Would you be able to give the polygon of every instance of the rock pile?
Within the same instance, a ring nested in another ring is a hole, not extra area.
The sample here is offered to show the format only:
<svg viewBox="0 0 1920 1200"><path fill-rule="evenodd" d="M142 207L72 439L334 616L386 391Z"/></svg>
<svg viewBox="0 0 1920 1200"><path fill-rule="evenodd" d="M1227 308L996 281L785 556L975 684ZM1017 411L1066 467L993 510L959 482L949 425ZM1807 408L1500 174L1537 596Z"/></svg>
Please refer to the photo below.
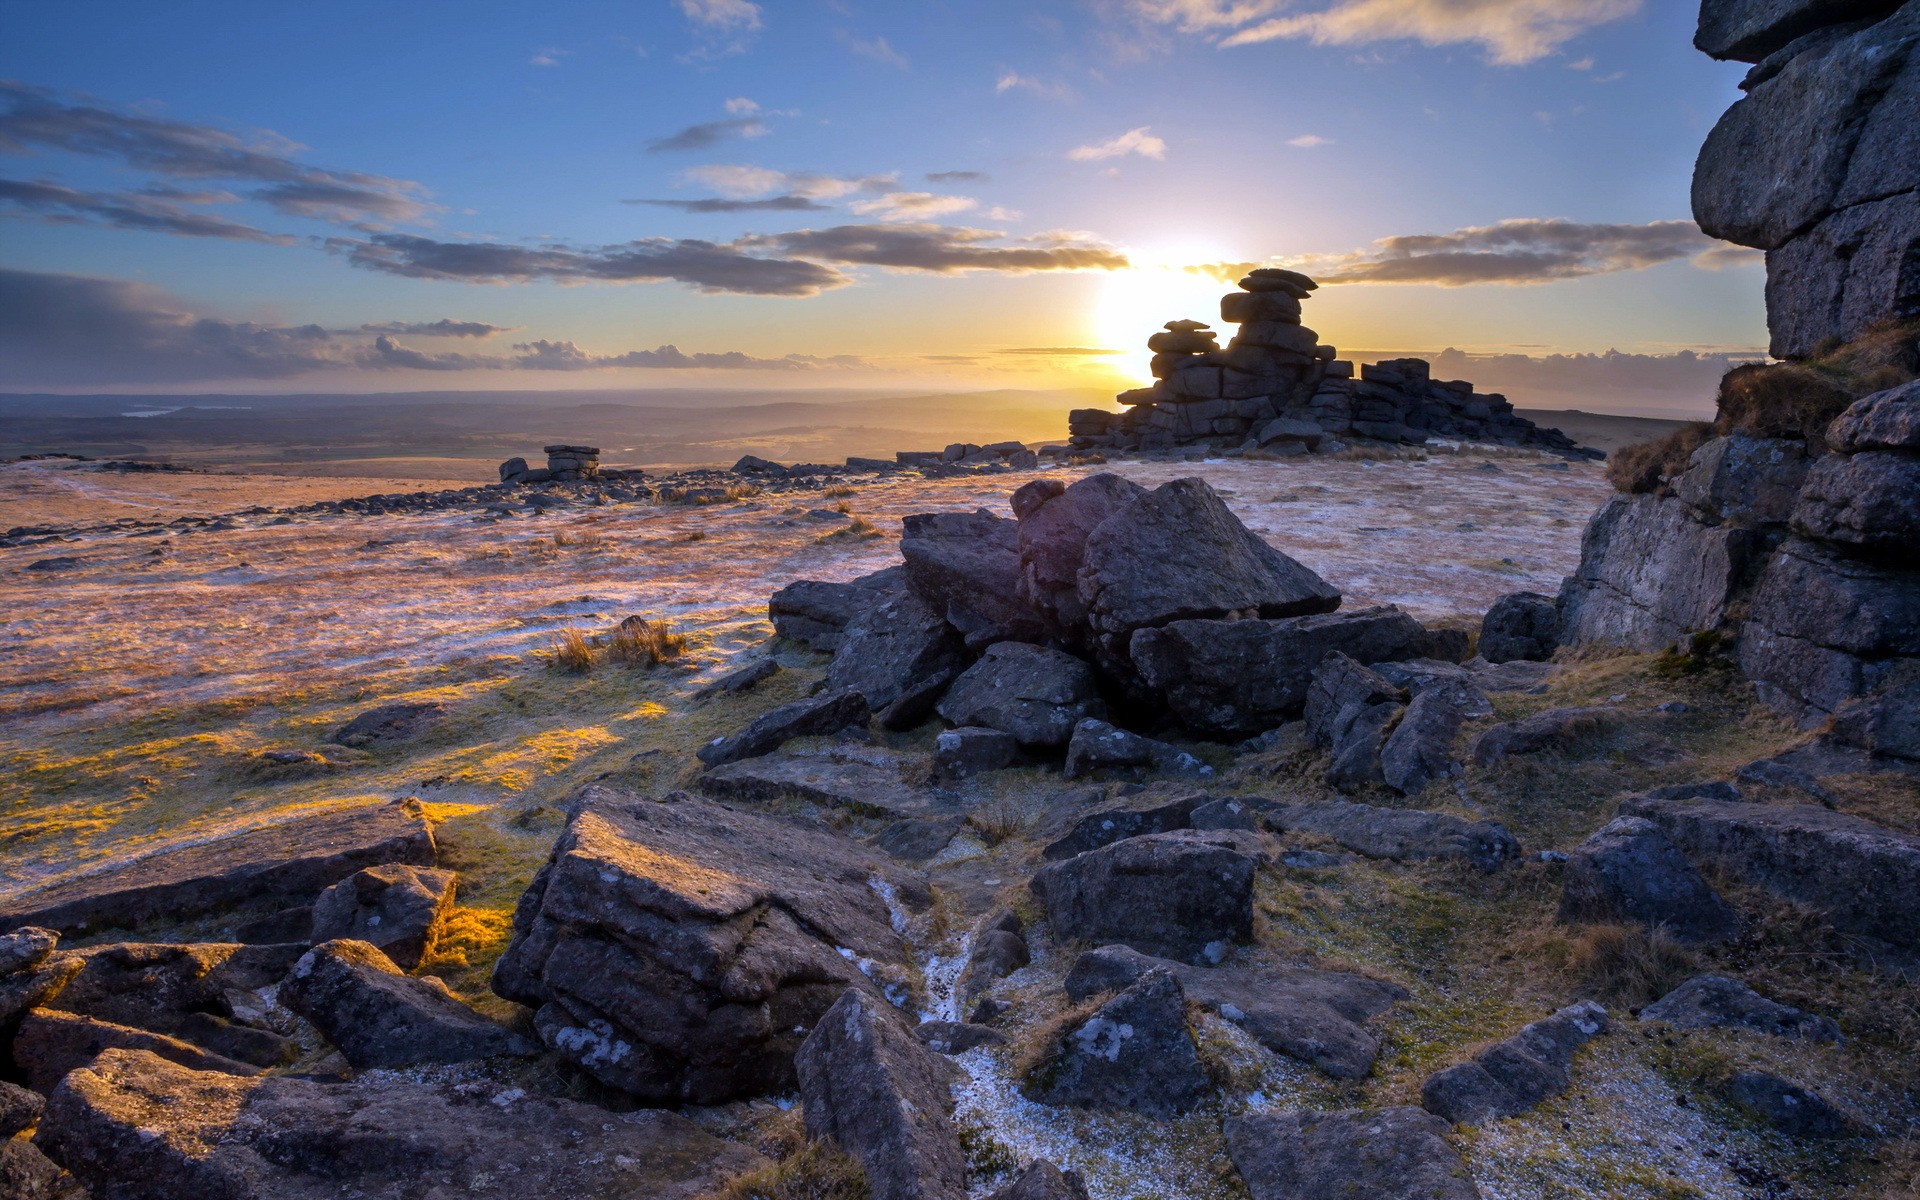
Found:
<svg viewBox="0 0 1920 1200"><path fill-rule="evenodd" d="M1756 63L1740 85L1747 94L1723 115L1700 152L1693 179L1692 204L1696 222L1709 235L1767 251L1767 315L1775 357L1794 359L1812 355L1825 341L1853 339L1887 318L1920 317L1920 143L1913 99L1920 82L1920 6L1877 0L1861 3L1756 3L1752 0L1704 0L1695 45L1714 58Z"/></svg>
<svg viewBox="0 0 1920 1200"><path fill-rule="evenodd" d="M1504 396L1476 393L1469 382L1431 380L1427 361L1411 358L1387 360L1355 368L1301 322L1302 304L1319 285L1302 273L1263 267L1240 280L1241 290L1221 298L1221 319L1240 328L1223 349L1209 326L1194 320L1174 320L1148 339L1155 385L1119 394L1124 413L1095 409L1074 410L1069 417L1070 446L1079 451L1161 452L1190 445L1241 453L1258 451L1277 456L1338 452L1354 441L1417 445L1434 437L1538 448L1573 457L1600 457L1599 452L1582 449L1557 430L1540 428L1515 414Z"/></svg>
<svg viewBox="0 0 1920 1200"><path fill-rule="evenodd" d="M554 482L574 482L600 478L599 447L559 444L544 447L548 464L543 468L531 468L524 458L514 457L503 461L499 468L500 481L504 484Z"/></svg>

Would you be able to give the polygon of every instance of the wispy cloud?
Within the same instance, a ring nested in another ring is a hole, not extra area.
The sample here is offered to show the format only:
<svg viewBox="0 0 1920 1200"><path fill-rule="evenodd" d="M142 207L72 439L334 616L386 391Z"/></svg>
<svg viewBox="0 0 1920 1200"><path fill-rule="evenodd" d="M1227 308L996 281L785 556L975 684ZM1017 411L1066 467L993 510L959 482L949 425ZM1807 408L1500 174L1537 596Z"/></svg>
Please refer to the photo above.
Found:
<svg viewBox="0 0 1920 1200"><path fill-rule="evenodd" d="M687 127L672 135L652 140L647 145L648 152L657 153L703 150L733 139L750 139L766 136L771 130L760 118L742 117L695 124Z"/></svg>
<svg viewBox="0 0 1920 1200"><path fill-rule="evenodd" d="M1063 82L1042 80L1036 77L1024 75L1011 70L1005 70L997 77L994 92L1024 91L1046 99L1057 100L1071 100L1076 94L1073 88Z"/></svg>
<svg viewBox="0 0 1920 1200"><path fill-rule="evenodd" d="M506 284L544 280L563 283L619 283L677 281L703 292L805 297L852 282L841 272L813 262L759 256L732 244L690 239L651 238L617 245L580 247L554 246L531 247L497 242L448 242L410 235L380 234L365 239L329 238L328 248L345 256L353 266L406 277L483 284Z"/></svg>
<svg viewBox="0 0 1920 1200"><path fill-rule="evenodd" d="M884 37L864 39L848 35L843 37L849 48L854 54L904 70L909 69L910 65L906 57L894 49Z"/></svg>
<svg viewBox="0 0 1920 1200"><path fill-rule="evenodd" d="M1137 19L1172 26L1229 47L1300 37L1324 45L1355 45L1409 39L1433 46L1479 44L1494 63L1516 66L1543 58L1591 28L1630 16L1641 8L1641 0L1337 0L1314 11L1299 12L1286 0L1133 0L1131 11Z"/></svg>
<svg viewBox="0 0 1920 1200"><path fill-rule="evenodd" d="M1287 140L1286 144L1299 148L1314 148L1334 144L1334 139L1312 134L1305 134Z"/></svg>
<svg viewBox="0 0 1920 1200"><path fill-rule="evenodd" d="M88 224L193 237L208 237L286 245L299 239L268 232L212 214L194 211L150 194L86 192L51 183L0 179L0 210L10 216L32 218L51 224ZM216 202L233 197L185 195L187 202Z"/></svg>
<svg viewBox="0 0 1920 1200"><path fill-rule="evenodd" d="M853 202L848 206L855 214L875 216L888 221L924 219L955 214L971 210L979 205L973 198L924 192L889 192L873 199Z"/></svg>
<svg viewBox="0 0 1920 1200"><path fill-rule="evenodd" d="M1673 261L1690 260L1697 267L1715 270L1759 260L1757 254L1707 236L1690 220L1659 221L1642 224L1581 223L1555 218L1518 218L1434 235L1403 235L1379 239L1368 249L1347 254L1296 257L1280 262L1329 284L1423 284L1452 287L1482 284L1526 285L1640 270ZM1210 263L1187 269L1231 281L1261 263Z"/></svg>
<svg viewBox="0 0 1920 1200"><path fill-rule="evenodd" d="M632 205L644 205L671 208L691 214L711 214L753 212L831 211L831 207L804 196L788 194L756 199L702 198L698 199L624 199L622 203Z"/></svg>
<svg viewBox="0 0 1920 1200"><path fill-rule="evenodd" d="M939 183L982 182L988 180L989 176L983 172L971 170L951 170L927 173L923 176L928 182Z"/></svg>
<svg viewBox="0 0 1920 1200"><path fill-rule="evenodd" d="M771 193L784 193L816 200L835 199L858 193L877 193L892 189L899 181L893 174L850 177L803 172L791 173L755 166L739 164L712 164L692 168L684 172L684 176L732 199L746 199L765 196Z"/></svg>
<svg viewBox="0 0 1920 1200"><path fill-rule="evenodd" d="M761 106L755 101L746 97L734 97L724 101L723 108L728 114L734 116L745 116L761 112Z"/></svg>
<svg viewBox="0 0 1920 1200"><path fill-rule="evenodd" d="M1081 233L1053 232L1010 241L999 231L922 223L906 224L849 225L740 239L742 245L777 249L796 256L845 265L869 265L909 271L948 274L972 271L1016 273L1123 269L1130 264L1124 254Z"/></svg>
<svg viewBox="0 0 1920 1200"><path fill-rule="evenodd" d="M561 60L568 52L562 49L548 47L537 51L529 58L529 65L541 67L557 67Z"/></svg>
<svg viewBox="0 0 1920 1200"><path fill-rule="evenodd" d="M1150 127L1142 126L1100 143L1080 146L1070 151L1066 157L1074 161L1099 161L1132 154L1156 160L1163 160L1167 147L1163 139L1150 134Z"/></svg>
<svg viewBox="0 0 1920 1200"><path fill-rule="evenodd" d="M457 321L445 318L431 322L386 322L362 324L359 328L363 332L400 335L486 339L512 328L476 321Z"/></svg>
<svg viewBox="0 0 1920 1200"><path fill-rule="evenodd" d="M679 8L696 26L728 33L754 31L761 28L761 6L748 0L677 0Z"/></svg>
<svg viewBox="0 0 1920 1200"><path fill-rule="evenodd" d="M1114 349L1064 346L1066 347L1013 347L996 350L996 354L1014 356L1073 357L1100 357L1115 356L1128 352Z"/></svg>

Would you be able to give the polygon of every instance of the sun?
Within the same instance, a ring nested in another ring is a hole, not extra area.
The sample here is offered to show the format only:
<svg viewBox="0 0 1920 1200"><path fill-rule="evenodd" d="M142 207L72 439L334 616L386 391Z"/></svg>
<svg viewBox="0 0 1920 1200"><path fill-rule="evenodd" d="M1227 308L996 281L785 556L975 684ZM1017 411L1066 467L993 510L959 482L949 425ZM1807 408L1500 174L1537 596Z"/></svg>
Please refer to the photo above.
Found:
<svg viewBox="0 0 1920 1200"><path fill-rule="evenodd" d="M1091 313L1091 336L1096 346L1122 352L1106 362L1117 372L1138 378L1143 386L1151 379L1147 369L1152 354L1145 348L1147 338L1169 320L1195 319L1222 329L1223 344L1229 333L1219 321L1219 298L1233 287L1211 274L1188 269L1198 264L1232 261L1216 248L1181 247L1129 253L1132 266L1103 277L1101 291Z"/></svg>

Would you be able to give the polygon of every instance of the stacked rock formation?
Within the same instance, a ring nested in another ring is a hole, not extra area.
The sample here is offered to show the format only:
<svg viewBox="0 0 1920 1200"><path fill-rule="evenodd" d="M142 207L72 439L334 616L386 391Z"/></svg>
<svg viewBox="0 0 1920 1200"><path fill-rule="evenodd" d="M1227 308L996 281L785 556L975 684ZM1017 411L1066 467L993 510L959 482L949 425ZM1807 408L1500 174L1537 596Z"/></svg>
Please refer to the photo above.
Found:
<svg viewBox="0 0 1920 1200"><path fill-rule="evenodd" d="M524 458L515 457L501 462L499 469L501 483L575 482L600 478L599 447L560 444L543 447L548 461L545 468L531 468Z"/></svg>
<svg viewBox="0 0 1920 1200"><path fill-rule="evenodd" d="M1808 356L1830 339L1849 340L1886 318L1920 317L1920 3L1879 0L1704 0L1695 45L1714 58L1756 63L1740 86L1748 94L1725 113L1701 150L1693 180L1693 215L1706 234L1767 251L1767 300L1772 354L1788 360Z"/></svg>
<svg viewBox="0 0 1920 1200"><path fill-rule="evenodd" d="M1436 437L1540 448L1572 456L1599 457L1598 452L1583 450L1557 430L1543 429L1515 415L1504 396L1476 393L1469 382L1431 380L1426 361L1410 358L1383 361L1355 369L1302 322L1302 304L1319 285L1302 273L1263 267L1242 278L1239 291L1221 298L1221 319L1240 328L1223 349L1209 326L1193 320L1173 320L1148 340L1155 385L1122 393L1116 399L1130 410L1119 414L1097 409L1073 410L1068 421L1072 447L1079 451L1164 451L1187 445L1232 452L1264 451L1279 456L1338 452L1353 440L1415 445Z"/></svg>

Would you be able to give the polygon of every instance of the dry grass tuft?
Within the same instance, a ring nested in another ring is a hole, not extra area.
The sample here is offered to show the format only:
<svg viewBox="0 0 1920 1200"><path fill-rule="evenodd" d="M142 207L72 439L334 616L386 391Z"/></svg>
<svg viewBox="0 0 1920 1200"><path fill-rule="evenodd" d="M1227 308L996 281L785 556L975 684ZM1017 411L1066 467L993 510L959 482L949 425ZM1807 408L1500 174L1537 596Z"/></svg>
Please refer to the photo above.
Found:
<svg viewBox="0 0 1920 1200"><path fill-rule="evenodd" d="M1665 928L1607 924L1571 926L1556 925L1523 936L1541 960L1565 973L1583 994L1616 1005L1636 1006L1652 1002L1700 971L1702 965L1696 951L1675 939Z"/></svg>
<svg viewBox="0 0 1920 1200"><path fill-rule="evenodd" d="M569 626L555 635L547 652L550 667L563 673L584 674L591 672L596 663L593 645L586 635L576 628Z"/></svg>
<svg viewBox="0 0 1920 1200"><path fill-rule="evenodd" d="M1011 1072L1023 1093L1031 1095L1047 1087L1064 1051L1064 1041L1069 1032L1083 1023L1103 1004L1112 997L1112 993L1103 993L1059 1011L1045 1018L1027 1023L1014 1034L1011 1044Z"/></svg>
<svg viewBox="0 0 1920 1200"><path fill-rule="evenodd" d="M864 1171L858 1163L830 1143L817 1142L809 1144L783 1161L733 1178L699 1200L869 1200L871 1193Z"/></svg>
<svg viewBox="0 0 1920 1200"><path fill-rule="evenodd" d="M760 485L747 483L729 485L724 491L728 500L735 501L751 498L760 495L763 490Z"/></svg>
<svg viewBox="0 0 1920 1200"><path fill-rule="evenodd" d="M552 544L556 547L574 547L595 551L606 549L607 545L605 537L597 531L591 530L573 533L562 530L552 534Z"/></svg>
<svg viewBox="0 0 1920 1200"><path fill-rule="evenodd" d="M608 661L648 667L681 657L689 647L688 635L674 631L667 622L635 615L625 618L609 636L606 647Z"/></svg>
<svg viewBox="0 0 1920 1200"><path fill-rule="evenodd" d="M858 489L850 485L842 484L835 484L824 489L821 494L827 498L841 498L852 497L858 494Z"/></svg>
<svg viewBox="0 0 1920 1200"><path fill-rule="evenodd" d="M1655 492L1667 479L1684 471L1692 453L1712 436L1712 425L1701 422L1686 425L1661 438L1624 447L1610 455L1605 468L1607 478L1617 490L1630 494Z"/></svg>
<svg viewBox="0 0 1920 1200"><path fill-rule="evenodd" d="M1023 835L1030 824L1028 817L1010 800L1002 798L980 806L967 814L966 822L988 847L994 847L1009 839Z"/></svg>
<svg viewBox="0 0 1920 1200"><path fill-rule="evenodd" d="M884 536L884 532L876 525L865 517L855 515L846 524L820 536L817 542L848 541L864 541Z"/></svg>
<svg viewBox="0 0 1920 1200"><path fill-rule="evenodd" d="M1749 364L1734 368L1723 377L1713 431L1718 434L1741 433L1764 438L1800 438L1821 446L1823 430L1861 394L1848 385L1850 381L1830 371L1795 363L1768 365Z"/></svg>

